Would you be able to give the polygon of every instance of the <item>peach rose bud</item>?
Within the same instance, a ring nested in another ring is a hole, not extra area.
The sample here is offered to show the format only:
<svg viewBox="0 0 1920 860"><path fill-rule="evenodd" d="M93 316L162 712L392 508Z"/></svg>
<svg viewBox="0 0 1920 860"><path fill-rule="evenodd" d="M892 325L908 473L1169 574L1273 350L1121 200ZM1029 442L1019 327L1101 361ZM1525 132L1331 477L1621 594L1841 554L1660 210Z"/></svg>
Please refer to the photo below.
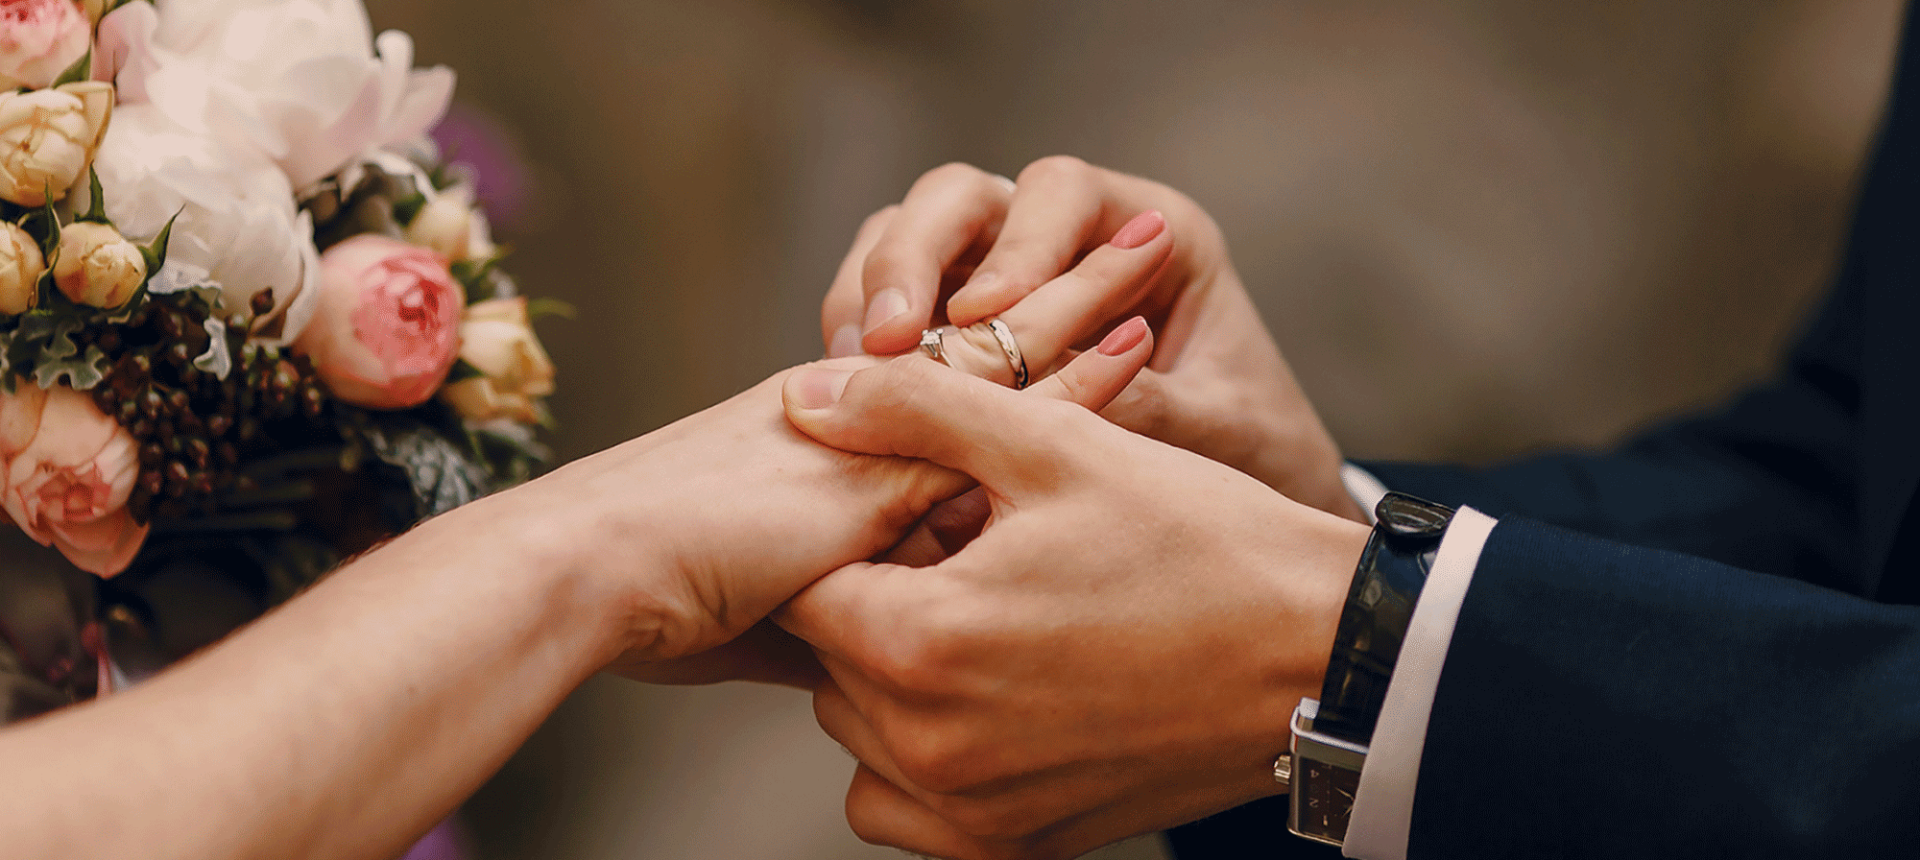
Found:
<svg viewBox="0 0 1920 860"><path fill-rule="evenodd" d="M30 381L19 379L14 394L0 393L0 453L6 454L5 492L0 497L0 507L29 536L44 545L56 546L76 567L106 578L124 571L136 555L149 529L135 523L126 506L138 475L137 444L125 429L100 410L89 396L62 385L43 391Z"/></svg>
<svg viewBox="0 0 1920 860"><path fill-rule="evenodd" d="M311 358L318 376L338 399L375 409L405 409L428 401L443 382L459 351L459 326L464 308L464 291L451 275L445 258L425 249L383 236L368 234L351 238L328 249L320 259L319 292L313 319L294 343L294 350Z"/></svg>
<svg viewBox="0 0 1920 860"><path fill-rule="evenodd" d="M530 424L539 420L538 399L553 393L555 368L531 328L525 297L478 302L470 308L460 328L461 342L460 357L483 374L450 384L442 391L442 399L468 420L481 421L506 418Z"/></svg>
<svg viewBox="0 0 1920 860"><path fill-rule="evenodd" d="M49 86L67 69L86 55L91 45L92 24L97 18L71 0L0 0L0 89L40 89Z"/></svg>
<svg viewBox="0 0 1920 860"><path fill-rule="evenodd" d="M102 308L118 308L127 303L147 278L147 265L141 250L109 225L91 222L77 222L63 228L55 253L54 280L63 295L75 303Z"/></svg>
<svg viewBox="0 0 1920 860"><path fill-rule="evenodd" d="M471 193L457 187L441 193L419 211L406 229L406 237L409 242L429 249L452 261L469 259L473 236L473 203Z"/></svg>
<svg viewBox="0 0 1920 860"><path fill-rule="evenodd" d="M38 300L39 282L45 271L45 260L37 241L17 225L6 223L0 226L0 313L15 315L23 313L34 307Z"/></svg>

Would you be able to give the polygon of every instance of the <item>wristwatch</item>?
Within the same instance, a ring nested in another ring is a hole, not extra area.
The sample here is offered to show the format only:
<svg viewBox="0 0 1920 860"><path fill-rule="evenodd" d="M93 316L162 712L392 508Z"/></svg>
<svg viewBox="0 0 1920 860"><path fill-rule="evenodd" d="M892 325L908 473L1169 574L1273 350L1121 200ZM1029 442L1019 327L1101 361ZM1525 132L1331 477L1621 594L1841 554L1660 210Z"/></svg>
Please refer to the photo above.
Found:
<svg viewBox="0 0 1920 860"><path fill-rule="evenodd" d="M1303 698L1292 717L1289 751L1275 760L1274 779L1290 785L1290 831L1303 837L1334 845L1344 844L1365 757L1417 600L1454 512L1451 508L1405 494L1389 493L1376 505L1376 524L1359 562L1344 605L1320 699Z"/></svg>

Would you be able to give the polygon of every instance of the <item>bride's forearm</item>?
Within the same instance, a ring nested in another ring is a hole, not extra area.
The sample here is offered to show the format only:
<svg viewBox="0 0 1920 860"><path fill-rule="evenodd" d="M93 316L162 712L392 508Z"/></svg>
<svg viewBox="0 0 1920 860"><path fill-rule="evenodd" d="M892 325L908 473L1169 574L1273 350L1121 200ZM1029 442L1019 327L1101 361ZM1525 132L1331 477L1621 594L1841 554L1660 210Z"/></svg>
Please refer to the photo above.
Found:
<svg viewBox="0 0 1920 860"><path fill-rule="evenodd" d="M131 691L0 731L0 824L9 857L137 856L154 858L391 857L476 788L571 689L631 644L631 612L613 611L620 604L554 549L573 545L562 535L525 533L549 520L519 517L511 492L449 514L358 560L283 608L207 652Z"/></svg>

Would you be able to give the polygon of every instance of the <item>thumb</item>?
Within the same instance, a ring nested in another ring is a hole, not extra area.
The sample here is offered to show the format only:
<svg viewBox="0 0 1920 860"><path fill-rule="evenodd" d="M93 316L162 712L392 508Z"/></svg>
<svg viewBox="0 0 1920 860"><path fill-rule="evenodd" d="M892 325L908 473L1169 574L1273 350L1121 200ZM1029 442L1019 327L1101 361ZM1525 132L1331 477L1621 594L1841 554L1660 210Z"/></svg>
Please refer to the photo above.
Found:
<svg viewBox="0 0 1920 860"><path fill-rule="evenodd" d="M1088 419L1121 392L1144 366L1152 351L1152 337L1143 319L1136 318L1115 329L1097 349L1079 355L1057 373L1025 391L1016 392L915 355L904 356L869 369L850 372L816 364L791 373L783 388L787 416L797 429L824 445L858 453L922 458L961 471L990 486L1017 481L1030 461L1049 458L1059 449L1057 437L1077 415Z"/></svg>

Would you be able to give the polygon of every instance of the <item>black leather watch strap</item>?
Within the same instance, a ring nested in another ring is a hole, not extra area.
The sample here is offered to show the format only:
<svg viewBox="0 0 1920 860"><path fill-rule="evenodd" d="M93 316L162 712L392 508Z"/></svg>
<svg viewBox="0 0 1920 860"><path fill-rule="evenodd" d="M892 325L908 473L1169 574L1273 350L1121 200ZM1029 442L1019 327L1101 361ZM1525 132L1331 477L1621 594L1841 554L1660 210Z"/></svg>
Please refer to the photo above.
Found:
<svg viewBox="0 0 1920 860"><path fill-rule="evenodd" d="M1363 745L1369 742L1384 702L1388 685L1420 593L1454 510L1406 494L1390 493L1376 506L1376 525L1358 565L1339 622L1329 667L1324 681L1315 729L1332 736Z"/></svg>

